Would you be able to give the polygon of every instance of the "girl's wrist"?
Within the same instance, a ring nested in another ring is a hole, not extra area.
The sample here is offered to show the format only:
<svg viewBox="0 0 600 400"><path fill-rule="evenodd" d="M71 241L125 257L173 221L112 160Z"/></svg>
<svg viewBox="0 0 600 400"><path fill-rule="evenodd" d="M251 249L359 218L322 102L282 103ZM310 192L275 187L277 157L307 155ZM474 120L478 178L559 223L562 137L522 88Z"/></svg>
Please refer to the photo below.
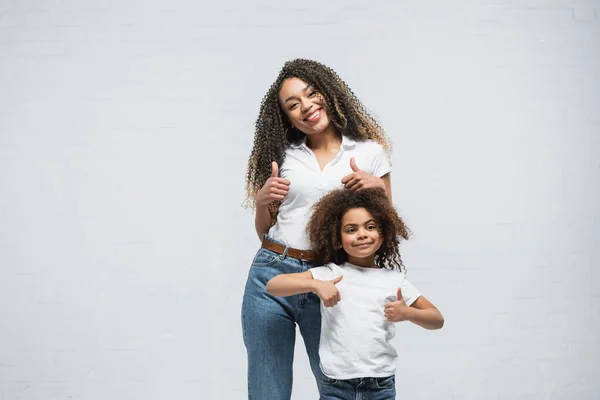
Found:
<svg viewBox="0 0 600 400"><path fill-rule="evenodd" d="M407 313L405 315L407 320L414 323L417 316L419 310L415 308L408 306L405 312Z"/></svg>

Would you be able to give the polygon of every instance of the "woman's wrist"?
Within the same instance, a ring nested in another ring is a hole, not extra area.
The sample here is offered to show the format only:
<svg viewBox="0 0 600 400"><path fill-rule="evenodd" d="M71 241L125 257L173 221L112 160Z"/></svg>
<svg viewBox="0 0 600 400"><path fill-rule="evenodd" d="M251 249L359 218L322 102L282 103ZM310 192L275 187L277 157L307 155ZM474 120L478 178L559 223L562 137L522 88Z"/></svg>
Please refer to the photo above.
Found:
<svg viewBox="0 0 600 400"><path fill-rule="evenodd" d="M268 202L265 202L265 199L261 196L261 192L259 191L256 198L255 205L256 209L262 209L260 210L268 209Z"/></svg>

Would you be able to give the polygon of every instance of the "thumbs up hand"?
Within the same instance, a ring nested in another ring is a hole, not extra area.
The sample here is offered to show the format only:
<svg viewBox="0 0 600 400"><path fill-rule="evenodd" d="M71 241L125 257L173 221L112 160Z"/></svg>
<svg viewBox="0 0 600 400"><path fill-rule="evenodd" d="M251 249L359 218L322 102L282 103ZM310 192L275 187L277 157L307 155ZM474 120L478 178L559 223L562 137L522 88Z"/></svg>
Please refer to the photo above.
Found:
<svg viewBox="0 0 600 400"><path fill-rule="evenodd" d="M274 161L272 163L272 170L271 177L267 179L262 188L258 191L256 201L257 206L264 206L274 201L281 201L288 194L290 182L288 179L281 178L278 176L279 172L278 164Z"/></svg>
<svg viewBox="0 0 600 400"><path fill-rule="evenodd" d="M397 293L398 300L393 302L386 303L384 307L384 314L386 318L389 322L398 322L405 321L409 319L410 307L406 303L402 297L401 288L398 288Z"/></svg>
<svg viewBox="0 0 600 400"><path fill-rule="evenodd" d="M333 280L325 281L321 281L315 280L316 285L315 292L318 297L322 300L325 307L332 307L336 305L341 299L340 293L336 286L336 284L342 280L343 275L341 275Z"/></svg>
<svg viewBox="0 0 600 400"><path fill-rule="evenodd" d="M350 174L343 177L341 181L344 186L351 191L355 191L367 188L373 188L377 187L385 190L386 188L385 184L382 179L369 174L366 172L361 170L356 164L354 157L350 158L350 166L353 172Z"/></svg>

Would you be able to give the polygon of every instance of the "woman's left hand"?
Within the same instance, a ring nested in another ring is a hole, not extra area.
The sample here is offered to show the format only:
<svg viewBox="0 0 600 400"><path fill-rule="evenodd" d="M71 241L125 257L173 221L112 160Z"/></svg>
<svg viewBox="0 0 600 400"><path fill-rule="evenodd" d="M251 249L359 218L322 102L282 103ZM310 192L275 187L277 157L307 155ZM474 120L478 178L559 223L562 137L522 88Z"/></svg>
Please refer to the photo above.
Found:
<svg viewBox="0 0 600 400"><path fill-rule="evenodd" d="M346 186L344 187L352 191L355 191L368 188L381 188L386 190L386 186L382 179L369 174L363 171L358 168L355 161L353 156L350 160L350 165L352 169L352 173L342 178L341 182Z"/></svg>

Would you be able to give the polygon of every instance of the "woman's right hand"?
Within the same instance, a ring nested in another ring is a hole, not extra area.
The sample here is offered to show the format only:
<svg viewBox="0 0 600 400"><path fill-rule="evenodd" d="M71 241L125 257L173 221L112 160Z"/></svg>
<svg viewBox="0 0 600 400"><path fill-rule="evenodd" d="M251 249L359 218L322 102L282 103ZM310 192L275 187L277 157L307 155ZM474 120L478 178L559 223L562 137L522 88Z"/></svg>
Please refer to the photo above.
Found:
<svg viewBox="0 0 600 400"><path fill-rule="evenodd" d="M341 275L333 280L325 281L318 281L318 283L315 292L318 297L322 300L325 307L332 307L336 305L341 299L340 293L336 286L336 284L342 280L343 275Z"/></svg>
<svg viewBox="0 0 600 400"><path fill-rule="evenodd" d="M257 206L265 206L274 201L281 201L288 194L290 182L288 179L278 177L278 165L274 160L272 163L272 172L271 176L257 193L256 202Z"/></svg>

